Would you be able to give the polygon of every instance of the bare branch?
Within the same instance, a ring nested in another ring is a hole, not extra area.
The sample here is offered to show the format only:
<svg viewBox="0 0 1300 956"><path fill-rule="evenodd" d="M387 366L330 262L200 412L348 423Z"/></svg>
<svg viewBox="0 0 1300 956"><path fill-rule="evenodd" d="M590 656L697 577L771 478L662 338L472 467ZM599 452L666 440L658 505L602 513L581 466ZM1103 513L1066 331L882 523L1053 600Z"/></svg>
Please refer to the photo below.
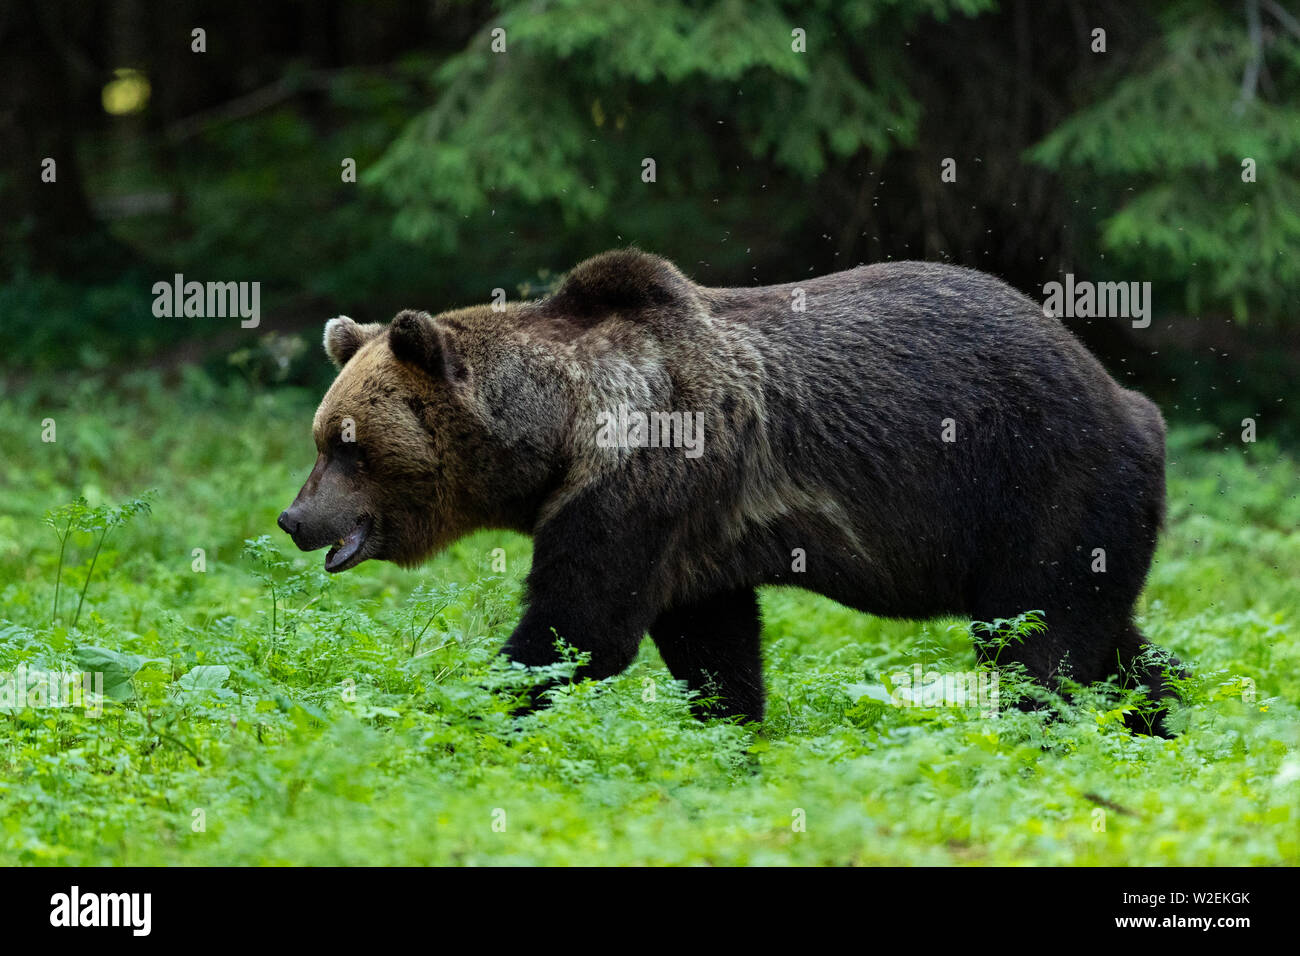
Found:
<svg viewBox="0 0 1300 956"><path fill-rule="evenodd" d="M339 70L316 70L305 73L286 76L253 92L178 121L167 128L166 135L171 142L175 143L199 134L211 126L244 118L269 108L305 90L326 88L332 80L345 71Z"/></svg>
<svg viewBox="0 0 1300 956"><path fill-rule="evenodd" d="M1261 0L1263 7L1285 28L1300 39L1300 21L1286 10L1275 0Z"/></svg>
<svg viewBox="0 0 1300 956"><path fill-rule="evenodd" d="M1262 29L1259 12L1259 0L1246 0L1246 7L1249 37L1253 51L1243 74L1240 98L1233 110L1240 114L1247 104L1255 99L1263 58L1263 48Z"/></svg>

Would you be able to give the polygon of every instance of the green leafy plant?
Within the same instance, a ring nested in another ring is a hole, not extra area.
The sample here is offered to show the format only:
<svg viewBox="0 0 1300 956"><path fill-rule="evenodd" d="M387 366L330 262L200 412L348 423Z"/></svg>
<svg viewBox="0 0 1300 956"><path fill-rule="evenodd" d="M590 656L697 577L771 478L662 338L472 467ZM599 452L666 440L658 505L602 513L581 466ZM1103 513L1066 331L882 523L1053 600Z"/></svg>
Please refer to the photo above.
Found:
<svg viewBox="0 0 1300 956"><path fill-rule="evenodd" d="M96 535L94 548L71 625L76 628L94 569L104 542L112 531L123 526L138 514L148 514L151 508L149 499L153 493L147 492L141 496L130 500L119 506L90 507L84 495L69 503L46 512L43 522L54 530L60 546L56 575L54 600L51 623L58 620L59 592L67 543L72 533L78 532Z"/></svg>
<svg viewBox="0 0 1300 956"><path fill-rule="evenodd" d="M261 535L254 539L244 539L243 557L253 565L253 574L265 587L270 598L269 635L268 655L274 653L281 633L280 612L283 603L287 598L310 593L312 598L294 610L299 613L321 598L329 586L329 577L318 569L300 569L282 555L272 542L270 535Z"/></svg>
<svg viewBox="0 0 1300 956"><path fill-rule="evenodd" d="M973 621L969 626L969 631L981 647L993 666L997 666L1003 653L1008 646L1021 644L1032 635L1046 631L1047 625L1044 612L1040 610L1028 610L1009 618L998 618L991 622ZM952 625L959 630L965 629L963 625Z"/></svg>

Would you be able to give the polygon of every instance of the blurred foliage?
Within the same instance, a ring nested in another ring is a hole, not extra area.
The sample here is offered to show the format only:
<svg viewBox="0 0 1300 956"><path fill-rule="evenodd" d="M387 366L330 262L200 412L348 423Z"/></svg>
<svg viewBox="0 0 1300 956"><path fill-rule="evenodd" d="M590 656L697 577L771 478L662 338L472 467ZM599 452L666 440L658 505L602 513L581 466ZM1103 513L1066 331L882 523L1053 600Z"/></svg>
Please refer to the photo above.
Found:
<svg viewBox="0 0 1300 956"><path fill-rule="evenodd" d="M466 48L437 71L437 104L411 122L365 177L395 205L398 232L455 247L462 222L506 197L537 205L572 229L603 218L628 224L631 239L659 247L683 220L720 231L735 219L739 199L731 167L737 157L762 160L807 182L824 171L833 157L887 154L895 144L915 141L920 105L908 91L905 38L923 16L973 15L993 8L992 0L790 4L720 0L708 3L572 0L545 5L509 0ZM657 164L655 183L642 182L642 163L647 157Z"/></svg>
<svg viewBox="0 0 1300 956"><path fill-rule="evenodd" d="M1179 2L1165 5L1162 32L1138 58L1139 69L1114 70L1109 90L1067 120L1029 153L1030 158L1064 171L1070 188L1099 201L1101 241L1128 273L1183 286L1188 310L1228 306L1240 320L1253 310L1270 317L1291 319L1300 282L1300 83L1300 21L1272 18L1253 43L1240 5ZM1242 168L1246 159L1254 162L1252 182ZM1252 85L1248 78L1257 57L1258 79ZM1129 194L1123 204L1112 201L1119 192Z"/></svg>
<svg viewBox="0 0 1300 956"><path fill-rule="evenodd" d="M990 0L755 0L505 1L374 5L352 0L302 5L225 4L202 11L210 48L198 56L184 42L197 15L191 4L143 0L135 14L53 0L0 17L0 273L0 363L20 385L53 368L175 367L220 352L210 367L253 381L319 383L318 328L332 314L382 321L407 306L437 310L486 300L497 287L533 295L586 255L632 242L672 258L700 282L723 286L777 282L886 259L949 260L996 273L1032 295L1066 271L1090 279L1152 280L1159 326L1183 322L1180 311L1252 318L1250 351L1295 366L1300 224L1300 114L1295 109L1300 40L1279 4L1101 0L1087 7ZM150 287L180 272L188 279L261 282L262 327L248 332L227 319L155 319ZM1159 349L1108 322L1074 328L1134 385L1202 379L1177 352L1180 333L1153 330ZM59 157L58 185L38 182L41 156ZM1244 156L1257 161L1258 183L1240 181ZM1091 51L1094 27L1107 29L1106 52ZM939 178L945 158L956 160L956 183ZM358 183L341 176L344 160L355 160ZM655 160L655 182L642 181L644 159ZM1246 387L1276 390L1257 373ZM1224 331L1199 349L1224 347Z"/></svg>

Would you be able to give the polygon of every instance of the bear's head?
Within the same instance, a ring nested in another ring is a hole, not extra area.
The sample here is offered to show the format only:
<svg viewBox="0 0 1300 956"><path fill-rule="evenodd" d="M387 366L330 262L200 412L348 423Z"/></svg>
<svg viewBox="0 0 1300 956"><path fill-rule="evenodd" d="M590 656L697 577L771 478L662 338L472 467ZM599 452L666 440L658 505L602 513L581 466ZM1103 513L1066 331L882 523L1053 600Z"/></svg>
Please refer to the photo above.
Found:
<svg viewBox="0 0 1300 956"><path fill-rule="evenodd" d="M329 547L325 570L339 573L373 557L412 567L465 534L482 527L505 527L530 532L542 500L557 477L561 429L567 414L558 376L537 369L543 350L533 349L509 314L479 306L433 317L423 312L403 311L389 324L359 324L346 317L331 319L325 326L325 350L340 372L314 415L313 433L318 455L312 471L291 506L280 515L278 523L302 551Z"/></svg>

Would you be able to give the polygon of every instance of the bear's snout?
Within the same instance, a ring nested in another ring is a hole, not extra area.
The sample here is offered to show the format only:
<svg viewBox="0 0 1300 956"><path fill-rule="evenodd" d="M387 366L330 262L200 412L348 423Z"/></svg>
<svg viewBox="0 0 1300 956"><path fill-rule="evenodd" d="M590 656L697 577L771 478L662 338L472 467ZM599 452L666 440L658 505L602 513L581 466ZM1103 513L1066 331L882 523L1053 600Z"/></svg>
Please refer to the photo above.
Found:
<svg viewBox="0 0 1300 956"><path fill-rule="evenodd" d="M312 509L304 509L302 501L295 501L292 505L284 510L277 519L278 526L291 537L295 545L302 551L313 551L332 543L342 536L346 529L336 527L338 521L322 520L322 515L313 513Z"/></svg>
<svg viewBox="0 0 1300 956"><path fill-rule="evenodd" d="M319 500L303 501L301 496L277 517L277 525L289 535L300 550L310 552L330 545L325 561L325 570L335 573L350 568L367 559L381 554L377 535L371 535L375 528L375 521L367 514L344 520L341 516L346 513L334 508L322 508Z"/></svg>
<svg viewBox="0 0 1300 956"><path fill-rule="evenodd" d="M311 527L312 523L305 520L300 507L300 502L296 502L282 512L277 519L278 526L290 536L296 546L303 551L311 551L320 548L330 540L322 529Z"/></svg>
<svg viewBox="0 0 1300 956"><path fill-rule="evenodd" d="M296 535L299 525L299 521L295 518L291 518L289 509L285 509L277 518L277 524L281 529L292 537Z"/></svg>

